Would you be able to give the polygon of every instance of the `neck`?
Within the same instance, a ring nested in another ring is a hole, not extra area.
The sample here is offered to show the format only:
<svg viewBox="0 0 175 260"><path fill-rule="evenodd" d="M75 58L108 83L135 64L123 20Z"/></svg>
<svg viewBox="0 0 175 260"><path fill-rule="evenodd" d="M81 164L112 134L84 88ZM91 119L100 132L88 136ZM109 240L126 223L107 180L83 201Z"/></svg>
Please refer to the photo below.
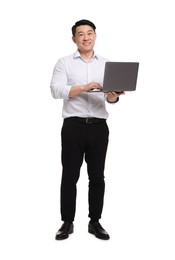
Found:
<svg viewBox="0 0 175 260"><path fill-rule="evenodd" d="M79 51L82 58L86 61L92 60L90 59L93 57L94 53L93 49L92 51L85 52L81 52Z"/></svg>

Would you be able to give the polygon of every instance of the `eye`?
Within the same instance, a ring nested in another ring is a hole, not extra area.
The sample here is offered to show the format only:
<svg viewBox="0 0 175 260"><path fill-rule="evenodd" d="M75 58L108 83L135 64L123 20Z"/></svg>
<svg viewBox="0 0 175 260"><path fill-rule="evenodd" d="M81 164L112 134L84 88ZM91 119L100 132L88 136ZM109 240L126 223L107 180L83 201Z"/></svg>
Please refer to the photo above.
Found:
<svg viewBox="0 0 175 260"><path fill-rule="evenodd" d="M83 33L79 33L78 36L81 37L83 36Z"/></svg>

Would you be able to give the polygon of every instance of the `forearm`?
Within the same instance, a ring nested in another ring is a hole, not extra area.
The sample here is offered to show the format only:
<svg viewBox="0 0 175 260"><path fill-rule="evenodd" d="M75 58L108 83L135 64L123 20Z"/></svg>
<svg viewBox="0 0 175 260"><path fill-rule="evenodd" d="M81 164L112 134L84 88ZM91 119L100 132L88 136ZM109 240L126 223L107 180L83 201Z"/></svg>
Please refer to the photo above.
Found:
<svg viewBox="0 0 175 260"><path fill-rule="evenodd" d="M87 85L82 85L78 86L72 86L69 92L69 97L73 97L79 95L80 93L88 91L87 89Z"/></svg>
<svg viewBox="0 0 175 260"><path fill-rule="evenodd" d="M90 83L83 85L76 86L72 86L69 92L69 97L73 97L78 95L83 92L87 92L93 89L102 89L102 87L99 83L95 82L90 82Z"/></svg>

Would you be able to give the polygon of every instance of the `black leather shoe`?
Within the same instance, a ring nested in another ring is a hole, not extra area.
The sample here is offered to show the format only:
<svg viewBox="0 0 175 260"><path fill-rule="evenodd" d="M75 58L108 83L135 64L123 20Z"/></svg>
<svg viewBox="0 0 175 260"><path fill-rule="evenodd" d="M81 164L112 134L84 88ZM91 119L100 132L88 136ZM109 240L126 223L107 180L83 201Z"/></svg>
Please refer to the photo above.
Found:
<svg viewBox="0 0 175 260"><path fill-rule="evenodd" d="M61 227L57 232L55 238L57 240L61 240L66 239L70 236L68 235L73 233L73 227L74 229L73 223L64 222Z"/></svg>
<svg viewBox="0 0 175 260"><path fill-rule="evenodd" d="M99 222L92 223L91 225L90 221L88 227L88 232L95 235L96 237L100 239L107 240L110 238L108 233L106 232L100 224Z"/></svg>

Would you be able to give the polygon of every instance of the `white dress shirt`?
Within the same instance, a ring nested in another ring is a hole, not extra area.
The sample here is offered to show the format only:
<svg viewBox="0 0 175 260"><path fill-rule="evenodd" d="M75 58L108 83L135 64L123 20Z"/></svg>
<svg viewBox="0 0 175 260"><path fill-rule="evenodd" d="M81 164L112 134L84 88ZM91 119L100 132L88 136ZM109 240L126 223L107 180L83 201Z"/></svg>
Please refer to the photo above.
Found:
<svg viewBox="0 0 175 260"><path fill-rule="evenodd" d="M105 103L106 99L106 95L102 92L82 92L78 95L74 97L69 97L69 93L72 86L81 85L87 84L93 81L99 83L103 86L103 80L105 63L107 59L94 54L93 58L88 62L83 59L78 51L73 54L59 59L55 66L50 86L51 90L52 96L57 99L63 99L63 105L62 114L63 118L72 117L70 116L87 117L108 118L108 114Z"/></svg>

